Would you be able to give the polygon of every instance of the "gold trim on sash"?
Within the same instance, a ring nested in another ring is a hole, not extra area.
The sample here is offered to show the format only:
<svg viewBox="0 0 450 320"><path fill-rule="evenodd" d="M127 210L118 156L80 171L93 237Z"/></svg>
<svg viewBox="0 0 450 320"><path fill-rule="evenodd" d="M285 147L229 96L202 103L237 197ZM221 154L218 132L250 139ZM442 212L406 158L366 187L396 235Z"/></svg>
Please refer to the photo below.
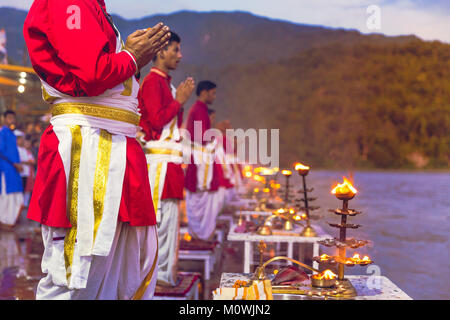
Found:
<svg viewBox="0 0 450 320"><path fill-rule="evenodd" d="M141 300L144 294L152 279L153 274L155 269L158 258L158 246L159 248L158 240L158 236L156 236L157 243L156 244L156 253L154 259L153 264L149 272L132 298L132 300Z"/></svg>
<svg viewBox="0 0 450 320"><path fill-rule="evenodd" d="M104 207L104 200L106 192L106 186L107 184L109 171L111 154L112 142L112 135L105 130L101 129L100 133L95 172L94 181L93 196L94 218L94 244L96 238L97 232L102 218Z"/></svg>
<svg viewBox="0 0 450 320"><path fill-rule="evenodd" d="M66 114L77 114L95 117L105 119L118 121L128 123L137 126L139 125L140 117L139 115L133 112L115 107L99 105L84 103L60 103L54 105L52 111L52 116L56 116Z"/></svg>
<svg viewBox="0 0 450 320"><path fill-rule="evenodd" d="M209 163L208 162L205 166L205 170L204 181L203 186L204 190L206 190L207 184L207 180L209 167Z"/></svg>
<svg viewBox="0 0 450 320"><path fill-rule="evenodd" d="M175 150L162 148L144 148L145 155L146 154L167 155L179 156L182 157L183 155L182 151Z"/></svg>
<svg viewBox="0 0 450 320"><path fill-rule="evenodd" d="M71 156L71 164L68 187L68 216L71 226L71 228L67 230L64 242L64 255L67 281L69 285L72 272L71 271L73 260L74 251L77 233L77 224L78 202L78 187L80 168L82 141L81 126L69 126L72 135Z"/></svg>
<svg viewBox="0 0 450 320"><path fill-rule="evenodd" d="M159 195L160 179L162 168L163 163L161 161L159 164L158 162L157 168L155 180L155 186L153 190L153 204L155 212L156 214L158 210Z"/></svg>
<svg viewBox="0 0 450 320"><path fill-rule="evenodd" d="M131 96L132 92L133 84L133 76L123 82L124 89L121 95L126 96ZM121 50L123 51L125 48L125 46L122 40L121 43Z"/></svg>
<svg viewBox="0 0 450 320"><path fill-rule="evenodd" d="M42 94L44 101L48 102L52 102L58 99L57 97L54 97L49 94L46 90L44 86L42 86Z"/></svg>

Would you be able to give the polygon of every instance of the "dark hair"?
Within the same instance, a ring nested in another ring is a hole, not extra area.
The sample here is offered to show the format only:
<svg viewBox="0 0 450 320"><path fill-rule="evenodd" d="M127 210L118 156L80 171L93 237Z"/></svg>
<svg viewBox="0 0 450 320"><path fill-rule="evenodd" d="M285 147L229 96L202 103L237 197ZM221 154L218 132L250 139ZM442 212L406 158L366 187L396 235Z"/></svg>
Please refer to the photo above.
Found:
<svg viewBox="0 0 450 320"><path fill-rule="evenodd" d="M3 114L3 115L5 118L9 115L11 114L12 115L16 116L16 113L12 110L6 110Z"/></svg>
<svg viewBox="0 0 450 320"><path fill-rule="evenodd" d="M180 43L181 43L181 39L177 33L170 31L171 33L171 35L168 41L168 45L163 49L161 50L166 50L173 42ZM155 55L153 59L153 61L156 61L158 55Z"/></svg>
<svg viewBox="0 0 450 320"><path fill-rule="evenodd" d="M196 95L199 96L200 96L201 92L204 91L204 90L209 91L216 88L218 86L214 83L210 81L206 80L198 83L196 91Z"/></svg>
<svg viewBox="0 0 450 320"><path fill-rule="evenodd" d="M214 109L208 108L208 115L214 114L216 111Z"/></svg>

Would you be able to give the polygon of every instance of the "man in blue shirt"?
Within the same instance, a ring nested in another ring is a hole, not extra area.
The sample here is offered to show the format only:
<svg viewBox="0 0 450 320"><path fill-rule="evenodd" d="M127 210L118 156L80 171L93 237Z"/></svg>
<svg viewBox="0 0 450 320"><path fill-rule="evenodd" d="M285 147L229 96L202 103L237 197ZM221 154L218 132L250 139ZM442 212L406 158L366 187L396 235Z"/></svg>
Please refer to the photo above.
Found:
<svg viewBox="0 0 450 320"><path fill-rule="evenodd" d="M10 229L14 227L21 211L23 203L23 187L20 175L21 168L19 155L16 141L16 137L12 130L15 126L16 120L16 115L14 111L8 110L3 115L3 126L0 130L0 209L0 227L3 229Z"/></svg>

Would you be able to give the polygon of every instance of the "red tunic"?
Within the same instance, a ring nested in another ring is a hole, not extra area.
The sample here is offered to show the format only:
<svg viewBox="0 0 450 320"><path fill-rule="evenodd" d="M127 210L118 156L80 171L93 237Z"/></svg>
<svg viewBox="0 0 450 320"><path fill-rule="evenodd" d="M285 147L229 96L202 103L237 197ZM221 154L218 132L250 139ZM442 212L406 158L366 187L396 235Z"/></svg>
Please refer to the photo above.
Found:
<svg viewBox="0 0 450 320"><path fill-rule="evenodd" d="M140 109L142 114L140 124L145 134L144 139L147 141L158 140L163 130L164 126L171 122L175 116L178 116L178 127L182 126L183 116L183 109L178 101L173 98L170 84L172 79L168 74L156 68L152 68L151 73L145 78L138 95ZM184 179L184 173L181 165L173 163L168 163L167 171L161 199L183 199Z"/></svg>
<svg viewBox="0 0 450 320"><path fill-rule="evenodd" d="M197 100L195 104L190 109L186 125L186 129L190 134L191 140L204 145L208 142L203 140L203 138L194 136L194 121L200 121L202 126L202 130L201 134L204 135L205 132L211 128L210 119L208 113L208 107L204 102ZM197 168L192 159L191 158L192 163L188 165L186 173L185 185L186 189L192 192L196 192L197 188ZM211 183L209 191L217 191L220 185L221 166L215 163L214 164L213 173L213 177Z"/></svg>
<svg viewBox="0 0 450 320"><path fill-rule="evenodd" d="M71 96L97 96L127 80L135 74L136 68L132 57L125 52L116 54L116 36L101 7L106 11L103 0L99 0L100 4L94 0L34 0L24 24L24 35L33 67L39 76L50 85L61 92ZM66 176L58 150L59 141L51 125L42 135L38 159L38 171L27 217L48 226L66 228L71 227L67 218L66 201L67 203ZM156 220L148 178L145 156L136 139L127 138L127 160L119 213L119 221L128 222L133 226L141 226L156 225ZM78 6L80 15L80 28L70 30L66 22L73 13L68 13L68 8L73 5Z"/></svg>
<svg viewBox="0 0 450 320"><path fill-rule="evenodd" d="M32 65L39 76L51 86L63 93L73 96L97 96L130 78L137 71L133 60L127 52L116 53L116 36L113 29L106 18L100 6L96 0L35 0L32 5L25 21L23 30ZM77 5L80 9L80 29L71 29L67 28L68 19L72 16L66 12L71 5ZM105 10L103 0L99 0Z"/></svg>

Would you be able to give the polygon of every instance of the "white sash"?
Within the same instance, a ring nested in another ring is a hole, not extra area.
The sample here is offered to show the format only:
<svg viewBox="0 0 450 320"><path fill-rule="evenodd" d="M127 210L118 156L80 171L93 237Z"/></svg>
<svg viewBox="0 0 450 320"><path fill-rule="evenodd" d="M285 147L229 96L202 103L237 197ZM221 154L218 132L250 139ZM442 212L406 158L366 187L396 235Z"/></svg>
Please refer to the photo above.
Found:
<svg viewBox="0 0 450 320"><path fill-rule="evenodd" d="M167 166L169 162L180 164L184 161L182 156L183 148L179 141L181 136L177 125L178 119L178 115L167 124L164 127L159 140L150 141L145 143L144 150L146 152L146 156L148 168L149 180L152 192L153 202L158 224L161 220L161 198L165 182L167 170ZM176 90L172 85L171 87L173 96L176 97Z"/></svg>

